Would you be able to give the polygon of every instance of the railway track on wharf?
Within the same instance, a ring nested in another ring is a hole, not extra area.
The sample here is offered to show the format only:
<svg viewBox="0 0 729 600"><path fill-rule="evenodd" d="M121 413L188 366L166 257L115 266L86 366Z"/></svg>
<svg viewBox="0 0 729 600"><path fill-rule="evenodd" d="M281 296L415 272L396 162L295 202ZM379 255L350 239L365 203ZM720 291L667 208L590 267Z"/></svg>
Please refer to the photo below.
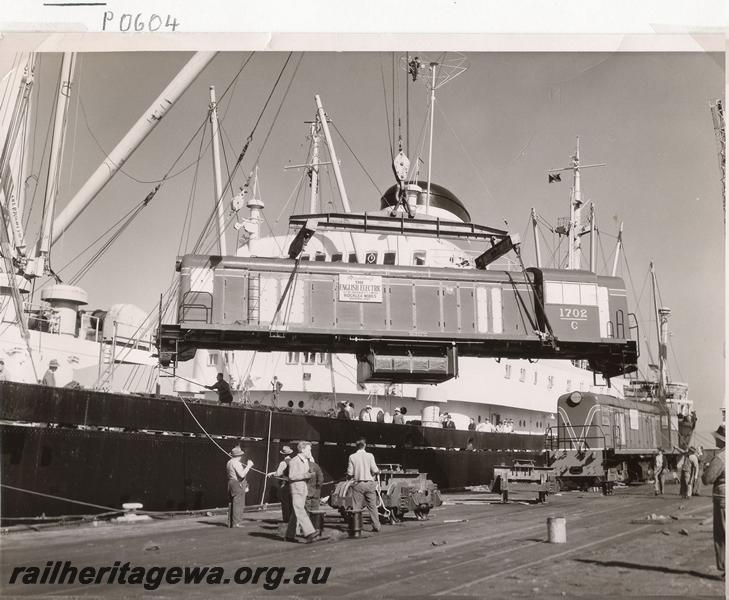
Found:
<svg viewBox="0 0 729 600"><path fill-rule="evenodd" d="M225 529L223 517L211 517L127 526L84 528L4 536L0 575L3 595L64 596L86 595L120 597L141 594L144 584L101 581L97 583L53 583L35 584L9 583L15 568L22 565L42 568L57 561L70 561L74 566L99 568L128 563L133 567L170 569L187 567L220 568L224 574L219 584L206 579L196 584L162 580L147 594L206 598L213 594L225 597L346 597L350 598L445 597L595 597L663 595L682 597L721 596L724 588L713 565L709 498L680 499L671 485L667 496L654 498L649 486L618 490L614 496L568 493L550 499L548 505L498 504L492 495L446 495L446 505L432 512L428 522L409 520L353 540L347 539L344 525L334 513L327 516L326 541L310 545L286 543L277 539L276 513L251 513L246 528L234 530ZM567 544L548 544L546 521L549 516L565 516L567 524ZM295 576L302 567L328 570L325 583L296 583ZM668 517L665 523L641 520L651 513ZM236 584L237 571L242 570L241 581L251 570L249 581Z"/></svg>

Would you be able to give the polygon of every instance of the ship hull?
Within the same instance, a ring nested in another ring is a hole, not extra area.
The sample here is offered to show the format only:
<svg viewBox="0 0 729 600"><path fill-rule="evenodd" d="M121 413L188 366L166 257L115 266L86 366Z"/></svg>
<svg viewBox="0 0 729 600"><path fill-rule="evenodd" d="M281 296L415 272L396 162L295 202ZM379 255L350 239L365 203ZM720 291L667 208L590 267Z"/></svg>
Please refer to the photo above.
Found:
<svg viewBox="0 0 729 600"><path fill-rule="evenodd" d="M473 432L343 420L297 413L196 402L186 404L177 398L155 398L0 382L0 434L2 442L2 520L32 517L99 513L102 509L66 501L71 500L117 509L125 502L141 502L148 511L204 510L228 505L225 468L227 457L201 432L201 426L227 451L240 441L248 456L259 470L275 470L281 447L301 439L315 442L314 454L322 468L327 482L342 479L353 442L361 436L368 440L378 463L396 463L425 472L442 490L489 483L493 478L493 467L521 457L541 461L544 440L541 436ZM277 501L276 492L261 474L249 474L248 504ZM470 440L476 451L463 451ZM57 500L44 495L68 499Z"/></svg>

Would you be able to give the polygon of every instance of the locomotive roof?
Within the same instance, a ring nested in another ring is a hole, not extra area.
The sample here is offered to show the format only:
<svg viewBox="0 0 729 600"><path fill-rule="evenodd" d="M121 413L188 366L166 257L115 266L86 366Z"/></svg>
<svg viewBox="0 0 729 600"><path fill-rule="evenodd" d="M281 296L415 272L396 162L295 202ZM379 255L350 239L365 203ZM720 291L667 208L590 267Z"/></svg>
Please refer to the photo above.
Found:
<svg viewBox="0 0 729 600"><path fill-rule="evenodd" d="M597 404L605 406L611 406L616 408L631 409L636 409L644 412L648 412L656 414L666 414L657 402L651 402L619 398L603 394L597 394L589 392L579 392L583 395L583 399L588 399ZM566 402L573 392L560 396L558 400L558 404Z"/></svg>

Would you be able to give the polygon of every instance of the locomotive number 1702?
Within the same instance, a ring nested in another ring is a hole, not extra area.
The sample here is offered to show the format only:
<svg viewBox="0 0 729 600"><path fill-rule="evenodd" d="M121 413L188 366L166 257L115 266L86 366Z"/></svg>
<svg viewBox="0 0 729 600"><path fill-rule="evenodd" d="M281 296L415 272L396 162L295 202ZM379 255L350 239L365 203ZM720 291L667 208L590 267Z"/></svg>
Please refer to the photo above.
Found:
<svg viewBox="0 0 729 600"><path fill-rule="evenodd" d="M560 307L559 312L560 319L581 320L587 320L588 316L588 311L586 308L582 308Z"/></svg>

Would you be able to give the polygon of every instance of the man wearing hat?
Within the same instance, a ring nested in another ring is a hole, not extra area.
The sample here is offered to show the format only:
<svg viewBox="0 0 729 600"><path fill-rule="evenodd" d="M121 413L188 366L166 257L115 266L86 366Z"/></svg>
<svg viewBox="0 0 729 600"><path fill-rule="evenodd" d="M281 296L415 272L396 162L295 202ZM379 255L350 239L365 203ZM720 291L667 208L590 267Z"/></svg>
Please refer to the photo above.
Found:
<svg viewBox="0 0 729 600"><path fill-rule="evenodd" d="M393 424L404 424L404 418L401 412L401 408L396 408L392 419Z"/></svg>
<svg viewBox="0 0 729 600"><path fill-rule="evenodd" d="M44 375L41 384L47 386L52 387L56 387L55 373L59 367L59 363L56 359L52 359L49 363L48 369Z"/></svg>
<svg viewBox="0 0 729 600"><path fill-rule="evenodd" d="M360 421L366 421L370 422L374 419L372 419L371 409L372 411L372 406L368 404L360 411L359 418Z"/></svg>
<svg viewBox="0 0 729 600"><path fill-rule="evenodd" d="M725 570L725 446L725 427L723 423L713 435L715 439L718 450L711 461L705 469L701 481L706 485L713 484L712 496L713 504L713 536L717 568L724 574Z"/></svg>
<svg viewBox="0 0 729 600"><path fill-rule="evenodd" d="M253 465L252 460L247 460L245 467L243 464L245 453L239 446L235 446L230 453L231 458L226 465L226 469L228 480L228 488L230 500L229 517L229 528L244 527L243 521L243 517L245 506L245 494L247 490L246 476Z"/></svg>
<svg viewBox="0 0 729 600"><path fill-rule="evenodd" d="M280 452L281 460L276 470L267 474L267 477L272 477L275 485L278 491L278 495L281 506L283 524L288 524L291 516L292 508L290 490L288 483L288 470L289 462L293 455L293 451L288 445L284 445Z"/></svg>

